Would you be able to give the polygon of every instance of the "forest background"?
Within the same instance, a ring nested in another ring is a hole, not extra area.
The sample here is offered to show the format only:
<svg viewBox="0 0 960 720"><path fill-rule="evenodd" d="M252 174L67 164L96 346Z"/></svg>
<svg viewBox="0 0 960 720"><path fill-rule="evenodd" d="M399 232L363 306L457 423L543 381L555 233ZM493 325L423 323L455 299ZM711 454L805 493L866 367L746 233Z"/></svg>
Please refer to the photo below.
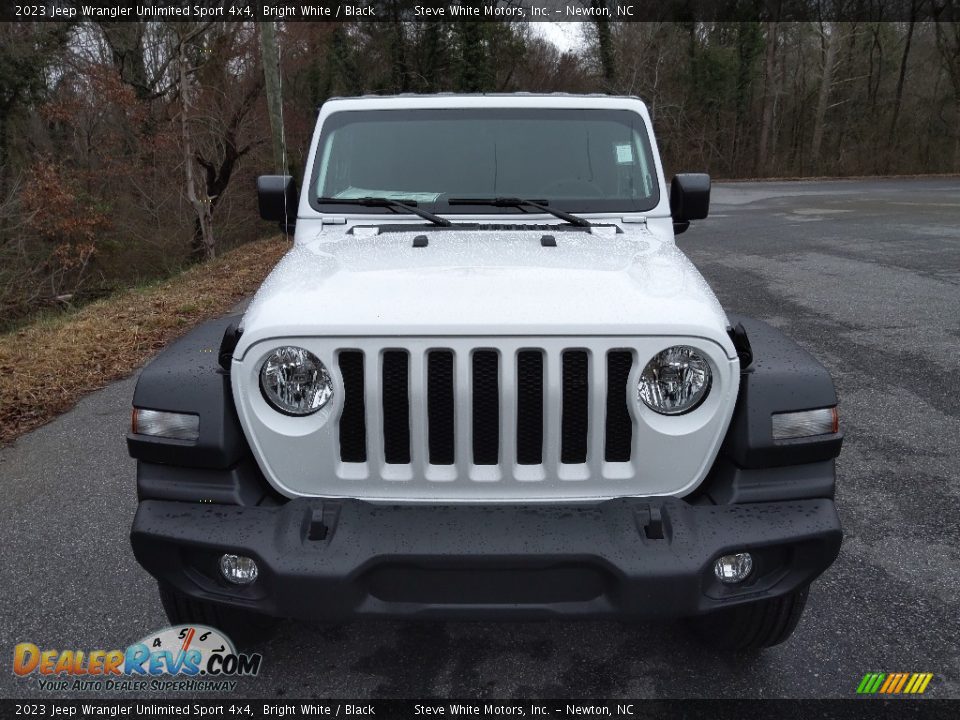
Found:
<svg viewBox="0 0 960 720"><path fill-rule="evenodd" d="M71 310L124 289L161 280L277 230L257 219L254 177L270 172L300 173L317 107L331 96L411 92L597 92L641 96L650 106L667 173L702 170L725 179L960 173L960 22L929 22L938 0L909 0L909 15L894 21L592 22L579 25L577 43L563 51L533 24L513 22L412 22L399 7L393 22L357 23L145 22L0 23L0 332L14 330L39 317Z"/></svg>

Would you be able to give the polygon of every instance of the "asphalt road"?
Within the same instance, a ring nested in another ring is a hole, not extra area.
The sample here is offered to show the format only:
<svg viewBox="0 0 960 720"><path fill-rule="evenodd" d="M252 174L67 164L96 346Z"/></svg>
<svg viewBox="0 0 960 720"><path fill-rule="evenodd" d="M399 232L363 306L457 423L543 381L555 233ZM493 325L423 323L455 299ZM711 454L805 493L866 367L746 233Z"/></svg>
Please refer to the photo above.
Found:
<svg viewBox="0 0 960 720"><path fill-rule="evenodd" d="M472 623L360 622L337 628L314 628L286 622L275 639L260 648L265 660L260 677L239 682L238 695L283 697L849 697L866 671L922 671L934 674L927 696L960 698L960 306L960 179L735 184L715 186L711 218L679 238L679 244L701 269L729 310L756 316L780 326L829 366L838 385L846 442L839 463L838 504L847 535L839 559L813 587L808 608L793 639L759 655L731 656L702 650L675 623L630 626L614 622ZM0 451L0 697L42 696L34 681L14 677L10 664L14 643L29 641L48 648L121 648L166 624L152 581L133 560L126 537L135 508L134 467L123 446L134 382L128 378L86 398L74 410Z"/></svg>

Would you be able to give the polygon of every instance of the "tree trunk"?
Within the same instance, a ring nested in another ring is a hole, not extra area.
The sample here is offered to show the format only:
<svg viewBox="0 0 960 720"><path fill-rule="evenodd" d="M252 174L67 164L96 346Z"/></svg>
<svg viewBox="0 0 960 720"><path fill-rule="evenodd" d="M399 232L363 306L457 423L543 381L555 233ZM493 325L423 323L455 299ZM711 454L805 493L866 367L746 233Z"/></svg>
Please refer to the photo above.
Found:
<svg viewBox="0 0 960 720"><path fill-rule="evenodd" d="M802 175L806 174L808 167L808 154L805 147L807 128L807 118L800 107L793 106L791 116L791 132L788 157L789 166L793 174ZM796 43L793 78L793 98L802 98L807 96L807 55L802 50L802 38ZM786 74L787 63L783 63L784 74Z"/></svg>
<svg viewBox="0 0 960 720"><path fill-rule="evenodd" d="M197 191L195 173L195 156L189 124L191 97L190 81L187 70L186 43L181 41L179 49L179 86L181 102L181 135L185 172L186 195L196 214L195 229L192 241L191 255L199 259L213 259L216 254L215 238L213 232L211 199L205 195L201 197Z"/></svg>
<svg viewBox="0 0 960 720"><path fill-rule="evenodd" d="M777 93L775 82L776 68L777 36L777 22L766 22L766 41L764 71L764 95L762 116L757 158L757 171L760 176L767 174L769 162L769 147L771 130Z"/></svg>
<svg viewBox="0 0 960 720"><path fill-rule="evenodd" d="M818 170L822 170L823 166L820 155L824 133L824 127L826 114L833 77L834 63L835 65L838 44L839 30L835 23L827 23L824 32L827 36L827 43L821 79L813 133L811 153Z"/></svg>
<svg viewBox="0 0 960 720"><path fill-rule="evenodd" d="M269 120L271 131L274 165L276 171L280 174L286 174L283 134L279 64L274 22L259 22L261 54L264 71L264 80Z"/></svg>
<svg viewBox="0 0 960 720"><path fill-rule="evenodd" d="M753 137L755 126L751 120L750 107L753 95L752 85L753 81L753 65L758 53L759 23L753 22L739 22L736 27L738 63L735 96L735 119L732 136L731 173L739 176L745 171L749 171L752 164L752 158L744 163L741 157L745 154L744 147L749 141L743 139Z"/></svg>
<svg viewBox="0 0 960 720"><path fill-rule="evenodd" d="M880 85L883 77L884 56L884 49L880 39L880 35L878 24L874 22L872 31L873 35L873 41L869 55L869 69L867 79L867 88L869 107L871 114L876 110L877 100ZM875 51L878 57L875 61ZM876 68L876 78L874 73Z"/></svg>
<svg viewBox="0 0 960 720"><path fill-rule="evenodd" d="M891 122L889 130L887 146L888 150L885 166L885 171L889 171L894 154L893 150L898 118L900 113L907 66L913 36L915 28L916 5L915 0L911 4L911 16L902 57L897 85Z"/></svg>

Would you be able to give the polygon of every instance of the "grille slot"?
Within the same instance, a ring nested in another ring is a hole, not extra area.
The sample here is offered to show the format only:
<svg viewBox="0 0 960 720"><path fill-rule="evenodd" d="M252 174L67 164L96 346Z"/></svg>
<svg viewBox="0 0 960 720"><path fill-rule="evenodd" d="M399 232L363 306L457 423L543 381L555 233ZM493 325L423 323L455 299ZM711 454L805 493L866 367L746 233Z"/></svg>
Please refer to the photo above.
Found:
<svg viewBox="0 0 960 720"><path fill-rule="evenodd" d="M517 463L521 465L538 465L542 463L543 451L543 356L541 351L520 351L517 357L517 427L516 431Z"/></svg>
<svg viewBox="0 0 960 720"><path fill-rule="evenodd" d="M605 441L605 461L610 462L629 462L631 458L632 438L633 427L627 404L628 380L633 361L631 351L617 350L607 353L607 383Z"/></svg>
<svg viewBox="0 0 960 720"><path fill-rule="evenodd" d="M382 383L383 436L385 462L389 464L408 464L410 460L409 385L409 357L406 351L391 350L383 352Z"/></svg>
<svg viewBox="0 0 960 720"><path fill-rule="evenodd" d="M367 462L366 444L366 430L364 388L364 360L363 353L359 351L344 351L339 354L338 360L344 387L344 404L339 426L340 455L343 462Z"/></svg>
<svg viewBox="0 0 960 720"><path fill-rule="evenodd" d="M492 350L478 350L473 353L473 411L472 415L473 425L473 447L474 465L497 465L499 460L499 360L497 352Z"/></svg>
<svg viewBox="0 0 960 720"><path fill-rule="evenodd" d="M586 351L563 351L562 358L562 406L561 429L561 464L577 464L586 462L588 437L588 407L589 397L588 374L588 357Z"/></svg>
<svg viewBox="0 0 960 720"><path fill-rule="evenodd" d="M431 351L428 355L427 406L429 463L437 465L454 465L455 454L454 417L455 412L453 351L443 351Z"/></svg>

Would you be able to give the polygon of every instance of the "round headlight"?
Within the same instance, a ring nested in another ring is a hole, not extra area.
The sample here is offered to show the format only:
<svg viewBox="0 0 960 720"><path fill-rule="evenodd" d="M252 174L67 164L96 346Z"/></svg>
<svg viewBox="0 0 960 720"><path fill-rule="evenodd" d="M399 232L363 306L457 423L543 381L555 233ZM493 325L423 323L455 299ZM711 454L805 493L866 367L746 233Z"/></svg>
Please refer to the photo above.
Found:
<svg viewBox="0 0 960 720"><path fill-rule="evenodd" d="M303 348L288 346L275 349L265 360L260 371L260 384L263 395L274 408L283 413L291 415L302 416L315 412L325 406L333 396L333 384L327 369L317 357Z"/></svg>
<svg viewBox="0 0 960 720"><path fill-rule="evenodd" d="M649 361L641 374L638 390L639 397L648 408L663 415L676 415L691 411L703 401L709 392L712 374L707 359L694 348L687 346L673 346L660 352Z"/></svg>

